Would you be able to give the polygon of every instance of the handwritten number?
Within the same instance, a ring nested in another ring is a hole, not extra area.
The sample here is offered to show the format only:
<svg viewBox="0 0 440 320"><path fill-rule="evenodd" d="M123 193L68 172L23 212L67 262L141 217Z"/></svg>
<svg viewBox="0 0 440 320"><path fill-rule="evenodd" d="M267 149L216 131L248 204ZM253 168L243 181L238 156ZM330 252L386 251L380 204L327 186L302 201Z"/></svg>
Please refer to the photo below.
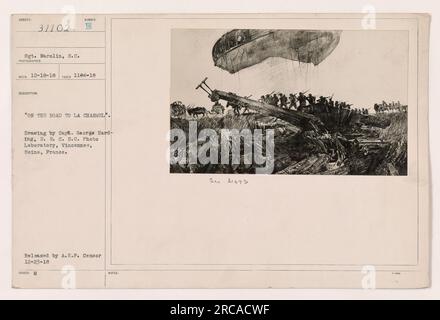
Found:
<svg viewBox="0 0 440 320"><path fill-rule="evenodd" d="M68 26L65 27L61 24L56 25L54 24L49 24L45 25L41 24L39 27L38 32L62 32L69 31L69 30Z"/></svg>

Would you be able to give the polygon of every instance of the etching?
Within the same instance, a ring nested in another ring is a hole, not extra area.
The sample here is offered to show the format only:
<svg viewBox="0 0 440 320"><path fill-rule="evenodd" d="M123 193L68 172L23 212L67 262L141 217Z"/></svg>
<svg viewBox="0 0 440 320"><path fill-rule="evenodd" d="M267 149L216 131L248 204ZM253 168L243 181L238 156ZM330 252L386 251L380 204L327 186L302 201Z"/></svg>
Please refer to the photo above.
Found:
<svg viewBox="0 0 440 320"><path fill-rule="evenodd" d="M195 30L173 30L171 39L179 44L179 51L172 52L173 65L183 66L172 70L172 97L179 98L171 101L171 129L188 131L188 121L197 121L198 130L210 129L216 132L226 129L274 131L274 174L367 175L407 175L407 82L397 76L396 70L405 76L407 68L407 53L403 49L409 40L397 30L394 48L387 39L394 36L392 32L320 30L262 30L258 29L210 30ZM199 162L195 164L170 163L170 173L257 173L258 164L212 162L204 163ZM246 143L242 143L240 156L242 160L247 159ZM190 88L182 87L194 80L196 75L203 79ZM369 87L354 86L364 78ZM187 73L184 63L195 67ZM370 87L376 87L382 83L381 90L371 91ZM377 58L381 65L373 65ZM206 142L198 140L197 144L202 145ZM388 72L387 77L382 77L383 72ZM333 72L329 77L326 70Z"/></svg>

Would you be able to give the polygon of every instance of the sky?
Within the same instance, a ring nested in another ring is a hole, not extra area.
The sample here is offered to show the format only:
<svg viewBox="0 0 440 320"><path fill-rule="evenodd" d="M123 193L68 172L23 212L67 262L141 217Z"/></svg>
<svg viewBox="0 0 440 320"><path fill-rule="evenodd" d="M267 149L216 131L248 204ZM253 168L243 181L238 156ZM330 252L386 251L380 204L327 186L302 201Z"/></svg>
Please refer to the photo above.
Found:
<svg viewBox="0 0 440 320"><path fill-rule="evenodd" d="M334 99L351 103L355 107L372 109L375 103L397 101L407 105L408 63L408 31L360 30L342 32L340 42L334 51L322 62L317 66L281 58L269 58L262 62L233 74L214 66L212 55L212 47L219 37L230 30L202 29L173 29L171 36L171 101L179 100L188 105L192 104L197 106L210 107L212 104L203 90L194 90L203 78L208 77L208 85L212 88L257 98L273 91L287 94L306 90L315 95L329 96L334 95Z"/></svg>

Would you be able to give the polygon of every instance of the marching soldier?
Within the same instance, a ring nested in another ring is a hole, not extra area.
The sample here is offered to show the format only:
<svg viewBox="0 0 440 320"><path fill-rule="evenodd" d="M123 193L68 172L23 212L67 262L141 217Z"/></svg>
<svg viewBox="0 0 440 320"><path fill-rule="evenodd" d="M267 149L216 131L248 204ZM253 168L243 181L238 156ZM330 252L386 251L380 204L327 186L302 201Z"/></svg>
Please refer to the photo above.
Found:
<svg viewBox="0 0 440 320"><path fill-rule="evenodd" d="M279 100L278 96L276 95L278 94L273 94L272 97L271 102L273 103L270 103L274 106L278 106Z"/></svg>
<svg viewBox="0 0 440 320"><path fill-rule="evenodd" d="M289 97L289 109L297 109L297 99L296 94L290 94Z"/></svg>
<svg viewBox="0 0 440 320"><path fill-rule="evenodd" d="M326 106L328 104L327 99L326 97L322 96L321 95L318 101L318 103L323 105Z"/></svg>
<svg viewBox="0 0 440 320"><path fill-rule="evenodd" d="M380 109L380 108L379 104L375 103L374 105L374 109L376 113L379 113Z"/></svg>
<svg viewBox="0 0 440 320"><path fill-rule="evenodd" d="M308 101L310 105L315 105L316 101L316 97L314 96L310 93L307 98Z"/></svg>
<svg viewBox="0 0 440 320"><path fill-rule="evenodd" d="M286 95L280 93L280 107L283 108L287 108L287 103L288 99L287 99Z"/></svg>
<svg viewBox="0 0 440 320"><path fill-rule="evenodd" d="M325 97L321 96L320 96L318 100L319 111L322 112L325 110L327 112L329 112L328 107L327 99Z"/></svg>
<svg viewBox="0 0 440 320"><path fill-rule="evenodd" d="M301 93L300 91L298 98L299 104L300 104L298 108L299 111L301 111L306 107L307 103L307 98L302 91Z"/></svg>
<svg viewBox="0 0 440 320"><path fill-rule="evenodd" d="M330 97L329 102L328 104L330 108L334 108L335 106L335 104L332 97L331 99Z"/></svg>
<svg viewBox="0 0 440 320"><path fill-rule="evenodd" d="M271 98L270 94L266 94L265 97L265 101L266 103L271 104Z"/></svg>

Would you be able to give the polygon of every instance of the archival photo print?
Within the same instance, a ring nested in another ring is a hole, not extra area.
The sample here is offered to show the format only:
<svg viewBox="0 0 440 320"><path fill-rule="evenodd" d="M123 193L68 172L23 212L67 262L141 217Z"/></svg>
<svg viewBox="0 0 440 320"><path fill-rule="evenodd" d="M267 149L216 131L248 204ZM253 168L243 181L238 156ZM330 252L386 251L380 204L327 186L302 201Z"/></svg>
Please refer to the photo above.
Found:
<svg viewBox="0 0 440 320"><path fill-rule="evenodd" d="M350 175L407 176L407 157L408 91L408 65L409 47L408 32L397 30L352 30L240 29L171 29L170 155L170 173L321 175Z"/></svg>

